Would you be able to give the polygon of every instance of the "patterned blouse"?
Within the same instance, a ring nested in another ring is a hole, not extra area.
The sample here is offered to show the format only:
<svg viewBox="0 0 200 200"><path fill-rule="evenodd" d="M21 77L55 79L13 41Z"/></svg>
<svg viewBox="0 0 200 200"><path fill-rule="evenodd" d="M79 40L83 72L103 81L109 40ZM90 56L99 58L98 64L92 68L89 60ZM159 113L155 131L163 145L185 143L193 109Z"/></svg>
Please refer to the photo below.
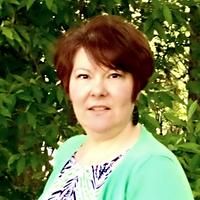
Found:
<svg viewBox="0 0 200 200"><path fill-rule="evenodd" d="M68 160L60 172L58 177L56 181L50 189L51 193L51 195L44 199L53 200L97 200L102 186L112 171L117 165L121 159L123 155L120 155L108 162L102 164L96 165L86 166L88 167L82 166L76 162L75 158L75 154L70 158L72 159Z"/></svg>

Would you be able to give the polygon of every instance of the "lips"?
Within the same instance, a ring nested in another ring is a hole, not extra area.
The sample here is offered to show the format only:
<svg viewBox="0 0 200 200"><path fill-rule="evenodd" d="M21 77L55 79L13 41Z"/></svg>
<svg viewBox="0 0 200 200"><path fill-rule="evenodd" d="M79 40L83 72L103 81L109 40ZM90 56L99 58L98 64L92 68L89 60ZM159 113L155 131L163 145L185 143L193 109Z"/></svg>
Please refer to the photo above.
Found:
<svg viewBox="0 0 200 200"><path fill-rule="evenodd" d="M102 105L97 105L89 107L89 110L94 111L101 111L110 110L110 108L106 106Z"/></svg>

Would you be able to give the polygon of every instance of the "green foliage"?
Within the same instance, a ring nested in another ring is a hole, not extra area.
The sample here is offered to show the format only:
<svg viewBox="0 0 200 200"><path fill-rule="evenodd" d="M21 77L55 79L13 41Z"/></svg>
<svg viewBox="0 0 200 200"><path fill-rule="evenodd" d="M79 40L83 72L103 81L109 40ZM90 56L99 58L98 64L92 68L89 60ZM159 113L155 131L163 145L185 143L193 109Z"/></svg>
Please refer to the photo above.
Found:
<svg viewBox="0 0 200 200"><path fill-rule="evenodd" d="M141 94L139 103L140 121L177 155L187 174L196 200L200 199L200 109L199 105L200 101L200 86L199 38L200 28L199 24L200 8L199 1L177 0L179 1L155 0L144 1L138 0L103 0L79 1L65 0L61 1L55 0L0 0L0 104L0 199L36 199L41 192L52 166L49 162L54 151L58 146L57 142L82 132L81 128L77 125L70 104L57 80L52 62L53 47L55 39L65 30L95 15L105 13L121 15L138 26L138 28L145 32L151 42L155 56L155 67L156 71L145 91Z"/></svg>

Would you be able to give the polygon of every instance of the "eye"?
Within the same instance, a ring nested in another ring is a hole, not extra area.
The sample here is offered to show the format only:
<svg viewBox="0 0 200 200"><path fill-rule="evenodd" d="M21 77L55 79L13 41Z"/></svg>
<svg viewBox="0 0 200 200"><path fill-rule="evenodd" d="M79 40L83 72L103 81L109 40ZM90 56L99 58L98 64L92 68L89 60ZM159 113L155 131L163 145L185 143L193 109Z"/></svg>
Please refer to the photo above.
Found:
<svg viewBox="0 0 200 200"><path fill-rule="evenodd" d="M122 74L118 73L114 72L116 73L111 73L109 76L109 77L114 79L122 77Z"/></svg>
<svg viewBox="0 0 200 200"><path fill-rule="evenodd" d="M89 77L89 75L85 74L81 74L77 75L77 78L80 79L88 79Z"/></svg>

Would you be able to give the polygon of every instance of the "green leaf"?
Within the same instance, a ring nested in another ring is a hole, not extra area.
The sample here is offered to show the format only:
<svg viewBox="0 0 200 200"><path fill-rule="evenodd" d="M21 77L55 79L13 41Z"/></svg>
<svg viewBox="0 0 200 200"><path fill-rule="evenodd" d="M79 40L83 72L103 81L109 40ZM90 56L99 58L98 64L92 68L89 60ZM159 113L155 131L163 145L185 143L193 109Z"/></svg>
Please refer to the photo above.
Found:
<svg viewBox="0 0 200 200"><path fill-rule="evenodd" d="M56 14L58 13L58 8L56 4L53 4L51 10L53 12Z"/></svg>
<svg viewBox="0 0 200 200"><path fill-rule="evenodd" d="M152 19L156 21L161 19L162 17L162 12L160 11L162 11L159 5L158 7L154 7L156 8L152 10L152 14L151 15Z"/></svg>
<svg viewBox="0 0 200 200"><path fill-rule="evenodd" d="M26 2L26 6L27 10L29 10L35 1L36 0L27 0Z"/></svg>
<svg viewBox="0 0 200 200"><path fill-rule="evenodd" d="M34 154L30 157L31 168L32 167L34 171L36 171L38 166L39 166L40 162L40 159L38 155Z"/></svg>
<svg viewBox="0 0 200 200"><path fill-rule="evenodd" d="M190 106L188 110L188 122L190 120L197 109L198 108L198 104L197 101L194 101Z"/></svg>
<svg viewBox="0 0 200 200"><path fill-rule="evenodd" d="M33 95L37 100L38 103L41 103L42 97L43 99L43 94L41 88L37 86L32 86Z"/></svg>
<svg viewBox="0 0 200 200"><path fill-rule="evenodd" d="M189 136L194 134L194 128L195 128L193 123L194 122L190 121L186 123L188 124L187 125L186 128L188 132Z"/></svg>
<svg viewBox="0 0 200 200"><path fill-rule="evenodd" d="M7 3L15 4L16 5L20 5L20 3L16 0L7 0Z"/></svg>
<svg viewBox="0 0 200 200"><path fill-rule="evenodd" d="M163 15L165 19L169 24L170 25L172 25L173 21L172 15L171 11L167 5L164 5L163 8Z"/></svg>
<svg viewBox="0 0 200 200"><path fill-rule="evenodd" d="M193 170L195 170L199 168L200 168L200 155L197 154L195 155L194 156L191 160L190 164L190 168Z"/></svg>
<svg viewBox="0 0 200 200"><path fill-rule="evenodd" d="M27 118L28 124L32 127L33 127L34 130L36 127L37 119L36 121L36 116L30 112L27 112Z"/></svg>
<svg viewBox="0 0 200 200"><path fill-rule="evenodd" d="M2 105L0 105L0 115L11 118L11 113L7 108Z"/></svg>
<svg viewBox="0 0 200 200"><path fill-rule="evenodd" d="M13 39L15 40L20 44L22 42L21 38L17 32L13 29L12 31L13 33Z"/></svg>
<svg viewBox="0 0 200 200"><path fill-rule="evenodd" d="M11 166L14 162L20 158L20 155L19 154L15 154L11 156L8 161L8 168L11 168Z"/></svg>
<svg viewBox="0 0 200 200"><path fill-rule="evenodd" d="M63 100L65 95L63 89L60 87L58 87L56 91L56 95L59 103L61 104L62 100Z"/></svg>
<svg viewBox="0 0 200 200"><path fill-rule="evenodd" d="M53 123L53 124L50 125L46 127L46 137L45 137L48 144L49 145L56 145L57 137L58 133L58 129L57 125Z"/></svg>
<svg viewBox="0 0 200 200"><path fill-rule="evenodd" d="M25 101L30 102L34 102L33 96L30 94L28 93L30 92L25 91L22 93L17 94L17 98L18 98Z"/></svg>
<svg viewBox="0 0 200 200"><path fill-rule="evenodd" d="M158 33L161 38L166 40L166 34L164 30L163 25L157 21L154 23L154 26Z"/></svg>
<svg viewBox="0 0 200 200"><path fill-rule="evenodd" d="M153 25L154 22L152 18L150 17L144 22L143 29L145 33L148 33L149 29L151 29Z"/></svg>
<svg viewBox="0 0 200 200"><path fill-rule="evenodd" d="M56 113L57 112L55 108L51 106L44 104L40 104L38 107L39 109L46 113L51 114Z"/></svg>
<svg viewBox="0 0 200 200"><path fill-rule="evenodd" d="M11 40L15 39L13 37L13 32L11 28L5 27L1 27L2 33L4 35L9 39Z"/></svg>
<svg viewBox="0 0 200 200"><path fill-rule="evenodd" d="M3 156L4 157L8 159L10 159L8 158L12 155L8 148L4 147L1 145L0 146L0 152L1 158ZM2 130L1 128L0 130ZM1 139L2 139L2 138L1 137Z"/></svg>
<svg viewBox="0 0 200 200"><path fill-rule="evenodd" d="M48 9L51 10L53 5L53 1L55 0L45 0L46 4Z"/></svg>
<svg viewBox="0 0 200 200"><path fill-rule="evenodd" d="M9 86L10 83L6 80L1 78L0 79L0 85L3 86L7 86L5 87Z"/></svg>
<svg viewBox="0 0 200 200"><path fill-rule="evenodd" d="M194 94L200 95L200 86L199 88L200 84L200 81L189 81L188 85L187 86L191 93L196 93Z"/></svg>
<svg viewBox="0 0 200 200"><path fill-rule="evenodd" d="M200 122L198 122L195 128L195 130L194 135L198 135L200 132Z"/></svg>
<svg viewBox="0 0 200 200"><path fill-rule="evenodd" d="M2 9L2 5L4 2L4 0L0 0L0 9Z"/></svg>
<svg viewBox="0 0 200 200"><path fill-rule="evenodd" d="M24 49L25 49L24 43L23 43L21 38L18 33L14 30L13 31L13 39L17 41L20 46Z"/></svg>
<svg viewBox="0 0 200 200"><path fill-rule="evenodd" d="M18 176L24 171L26 162L24 157L23 156L21 157L20 158L17 162L16 170L17 168L17 174Z"/></svg>
<svg viewBox="0 0 200 200"><path fill-rule="evenodd" d="M146 114L141 117L141 121L146 127L150 132L155 133L156 133L156 129L160 127L159 122L153 117L148 114Z"/></svg>
<svg viewBox="0 0 200 200"><path fill-rule="evenodd" d="M166 93L165 91L159 91L155 93L155 99L158 99L157 103L158 102L161 106L161 103L164 104L165 107L172 107L173 98L168 90Z"/></svg>
<svg viewBox="0 0 200 200"><path fill-rule="evenodd" d="M113 1L117 4L121 4L122 2L122 0L115 0Z"/></svg>
<svg viewBox="0 0 200 200"><path fill-rule="evenodd" d="M114 6L115 4L114 0L108 0L110 1L106 0L101 0L101 2L105 5L106 11L107 13L111 14Z"/></svg>
<svg viewBox="0 0 200 200"><path fill-rule="evenodd" d="M10 200L8 198L4 196L0 196L0 200Z"/></svg>
<svg viewBox="0 0 200 200"><path fill-rule="evenodd" d="M16 25L15 30L16 28L16 30L21 36L22 37L27 41L29 42L30 41L30 37L28 32L27 31L27 27L20 25Z"/></svg>
<svg viewBox="0 0 200 200"><path fill-rule="evenodd" d="M23 76L18 76L20 75L13 74L12 76L19 82L20 82L26 85L27 83L27 82Z"/></svg>
<svg viewBox="0 0 200 200"><path fill-rule="evenodd" d="M16 104L16 96L14 95L5 95L6 98L4 98L4 102L6 105L6 107L10 112L13 111Z"/></svg>
<svg viewBox="0 0 200 200"><path fill-rule="evenodd" d="M179 126L185 126L185 122L177 117L178 116L174 115L176 114L171 111L164 113L164 115L168 121L169 120L171 123L172 121L172 124Z"/></svg>
<svg viewBox="0 0 200 200"><path fill-rule="evenodd" d="M200 155L200 145L195 143L183 143L185 144L181 144L177 145L177 147L187 152L195 153Z"/></svg>

